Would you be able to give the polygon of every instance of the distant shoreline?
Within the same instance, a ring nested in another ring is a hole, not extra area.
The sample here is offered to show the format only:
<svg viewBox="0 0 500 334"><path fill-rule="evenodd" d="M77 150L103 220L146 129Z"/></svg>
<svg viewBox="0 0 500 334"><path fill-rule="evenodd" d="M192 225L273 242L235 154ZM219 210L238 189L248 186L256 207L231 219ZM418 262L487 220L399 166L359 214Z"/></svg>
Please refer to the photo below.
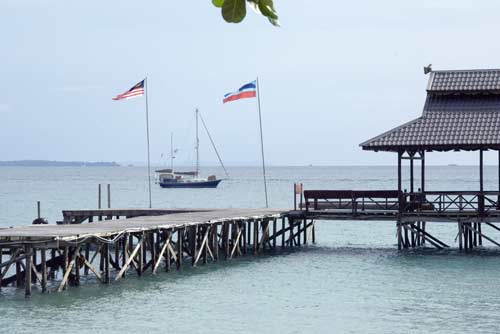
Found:
<svg viewBox="0 0 500 334"><path fill-rule="evenodd" d="M119 167L120 164L113 162L97 162L75 161L60 161L38 160L17 160L13 161L0 161L0 167Z"/></svg>

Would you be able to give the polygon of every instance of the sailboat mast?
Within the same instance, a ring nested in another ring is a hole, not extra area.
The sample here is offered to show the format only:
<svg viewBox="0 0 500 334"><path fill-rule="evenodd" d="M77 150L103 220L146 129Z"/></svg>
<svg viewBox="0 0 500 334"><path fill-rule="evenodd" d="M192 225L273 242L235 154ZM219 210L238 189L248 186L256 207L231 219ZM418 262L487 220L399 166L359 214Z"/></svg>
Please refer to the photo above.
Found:
<svg viewBox="0 0 500 334"><path fill-rule="evenodd" d="M196 176L200 175L199 174L199 145L198 126L198 114L199 112L197 108L195 113L196 115L196 143L195 147L196 151Z"/></svg>
<svg viewBox="0 0 500 334"><path fill-rule="evenodd" d="M170 152L171 164L171 169L173 173L174 165L174 158L173 141L173 132L171 132L171 148Z"/></svg>

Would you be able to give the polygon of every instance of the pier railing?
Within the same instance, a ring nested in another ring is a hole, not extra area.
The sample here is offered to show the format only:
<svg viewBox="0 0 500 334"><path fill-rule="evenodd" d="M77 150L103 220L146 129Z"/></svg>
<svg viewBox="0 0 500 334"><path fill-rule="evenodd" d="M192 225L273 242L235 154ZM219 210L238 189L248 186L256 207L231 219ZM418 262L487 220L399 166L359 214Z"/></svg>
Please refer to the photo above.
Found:
<svg viewBox="0 0 500 334"><path fill-rule="evenodd" d="M496 191L426 191L428 192L407 193L403 193L404 201L403 212L425 212L441 214L451 214L455 213L462 214L471 214L481 216L485 216L491 213L500 213L500 209L499 202L500 192Z"/></svg>
<svg viewBox="0 0 500 334"><path fill-rule="evenodd" d="M399 206L399 200L400 194L398 191L386 190L362 190L358 191L348 190L306 190L304 193L305 205L304 207L306 211L315 210L331 210L346 213L356 214L377 211L385 211L398 212Z"/></svg>
<svg viewBox="0 0 500 334"><path fill-rule="evenodd" d="M391 214L395 213L404 214L416 213L434 216L451 215L455 214L481 217L491 215L500 215L500 191L432 191L408 193L391 190L305 190L304 195L305 204L300 207L306 211L330 212L336 214L354 215L352 216L375 214Z"/></svg>

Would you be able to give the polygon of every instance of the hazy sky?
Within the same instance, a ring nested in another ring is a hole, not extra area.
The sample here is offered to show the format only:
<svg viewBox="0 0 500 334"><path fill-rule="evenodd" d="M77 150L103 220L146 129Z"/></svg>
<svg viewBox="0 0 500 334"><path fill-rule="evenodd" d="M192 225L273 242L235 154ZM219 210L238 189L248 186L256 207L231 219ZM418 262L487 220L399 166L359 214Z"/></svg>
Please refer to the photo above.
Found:
<svg viewBox="0 0 500 334"><path fill-rule="evenodd" d="M498 41L500 3L496 1L385 1L310 1L303 0L275 1L283 27L275 28L251 11L240 25L226 24L209 0L188 1L2 0L0 6L1 37L0 126L0 160L29 159L145 161L145 129L144 98L115 102L111 97L129 88L147 75L149 83L152 161L159 161L161 153L170 151L170 134L173 130L180 153L179 162L191 162L193 148L194 108L199 107L209 126L223 158L229 164L258 163L260 157L256 98L222 105L222 95L257 77L260 78L266 154L268 163L273 165L334 164L395 164L395 154L364 152L358 146L360 142L420 115L424 102L427 79L422 70L423 65L433 63L435 69L474 68L500 68L500 45ZM476 155L430 154L430 163L475 163ZM201 158L206 162L217 161L203 133Z"/></svg>

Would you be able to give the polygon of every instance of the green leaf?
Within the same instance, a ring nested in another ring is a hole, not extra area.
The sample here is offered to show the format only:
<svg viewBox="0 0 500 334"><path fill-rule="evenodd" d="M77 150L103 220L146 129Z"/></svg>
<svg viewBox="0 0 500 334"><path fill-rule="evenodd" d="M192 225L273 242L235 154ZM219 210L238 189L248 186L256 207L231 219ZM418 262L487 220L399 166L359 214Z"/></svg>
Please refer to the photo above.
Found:
<svg viewBox="0 0 500 334"><path fill-rule="evenodd" d="M222 8L223 4L224 4L224 0L212 0L212 2L215 7Z"/></svg>
<svg viewBox="0 0 500 334"><path fill-rule="evenodd" d="M258 14L262 15L262 14L259 8L258 1L259 0L247 0L247 2L250 8L256 12Z"/></svg>
<svg viewBox="0 0 500 334"><path fill-rule="evenodd" d="M276 20L279 18L278 17L273 5L273 0L259 0L258 5L260 10L262 14L270 19Z"/></svg>
<svg viewBox="0 0 500 334"><path fill-rule="evenodd" d="M222 15L225 21L232 23L239 23L245 18L246 14L246 0L225 0L222 9Z"/></svg>
<svg viewBox="0 0 500 334"><path fill-rule="evenodd" d="M269 18L267 19L271 22L270 23L277 27L280 27L281 26L278 19Z"/></svg>

